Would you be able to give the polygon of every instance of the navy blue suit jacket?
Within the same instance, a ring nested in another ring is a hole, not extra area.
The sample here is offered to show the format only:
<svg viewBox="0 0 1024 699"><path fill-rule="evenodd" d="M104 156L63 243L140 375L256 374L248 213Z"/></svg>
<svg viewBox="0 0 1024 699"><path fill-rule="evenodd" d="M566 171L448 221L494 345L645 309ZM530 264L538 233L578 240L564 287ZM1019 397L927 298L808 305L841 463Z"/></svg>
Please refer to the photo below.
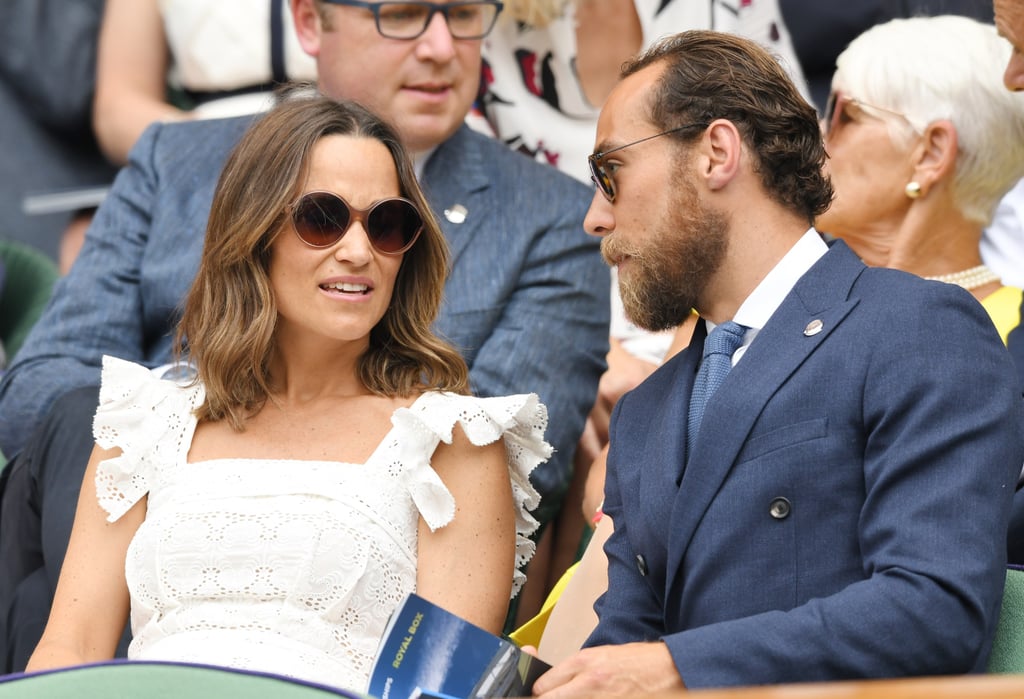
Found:
<svg viewBox="0 0 1024 699"><path fill-rule="evenodd" d="M687 406L704 339L702 322L690 346L620 401L612 420L605 507L616 528L608 543L609 589L597 604L600 621L587 645L664 639L687 686L697 687L952 673L984 670L998 616L1005 574L1005 533L1013 488L1024 457L1024 409L1019 393L1007 384L1010 360L984 309L964 290L891 270L867 268L839 241L798 282L709 401L692 454L686 455ZM821 321L821 332L804 332L815 319Z"/></svg>

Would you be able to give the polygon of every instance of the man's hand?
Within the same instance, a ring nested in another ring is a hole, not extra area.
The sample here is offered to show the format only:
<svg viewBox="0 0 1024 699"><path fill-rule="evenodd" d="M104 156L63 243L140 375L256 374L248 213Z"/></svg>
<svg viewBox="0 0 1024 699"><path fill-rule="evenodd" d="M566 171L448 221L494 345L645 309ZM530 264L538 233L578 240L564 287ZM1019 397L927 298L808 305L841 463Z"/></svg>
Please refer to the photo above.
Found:
<svg viewBox="0 0 1024 699"><path fill-rule="evenodd" d="M554 667L539 678L533 686L534 695L548 699L561 699L598 694L635 696L669 690L686 689L666 645L662 641L585 648Z"/></svg>

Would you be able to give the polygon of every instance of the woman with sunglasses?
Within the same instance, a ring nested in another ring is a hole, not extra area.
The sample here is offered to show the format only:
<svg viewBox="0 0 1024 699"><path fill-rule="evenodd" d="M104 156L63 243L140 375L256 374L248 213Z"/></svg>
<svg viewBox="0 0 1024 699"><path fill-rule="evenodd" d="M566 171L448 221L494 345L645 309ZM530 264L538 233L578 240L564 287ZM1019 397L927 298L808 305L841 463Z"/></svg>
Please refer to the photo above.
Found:
<svg viewBox="0 0 1024 699"><path fill-rule="evenodd" d="M1007 91L999 80L1012 48L991 26L957 15L895 20L873 27L854 40L839 56L824 124L829 170L836 193L832 207L815 222L819 230L844 239L869 265L894 268L963 287L984 304L1004 342L1012 328L1020 324L1021 290L1007 285L981 261L980 245L983 230L990 222L1001 199L1024 174L1024 96Z"/></svg>
<svg viewBox="0 0 1024 699"><path fill-rule="evenodd" d="M458 352L429 331L440 304L448 260L445 241L416 182L409 158L391 128L357 105L308 96L284 101L253 126L230 156L216 190L198 276L186 301L179 329L196 377L185 384L159 380L141 366L107 357L95 427L96 440L50 620L28 668L34 670L111 658L130 609L134 636L128 658L204 663L270 672L362 691L389 614L411 590L491 631L499 632L533 546L525 536L537 525L527 511L538 503L527 473L551 454L543 436L547 413L534 394L482 399L468 395L468 369Z"/></svg>

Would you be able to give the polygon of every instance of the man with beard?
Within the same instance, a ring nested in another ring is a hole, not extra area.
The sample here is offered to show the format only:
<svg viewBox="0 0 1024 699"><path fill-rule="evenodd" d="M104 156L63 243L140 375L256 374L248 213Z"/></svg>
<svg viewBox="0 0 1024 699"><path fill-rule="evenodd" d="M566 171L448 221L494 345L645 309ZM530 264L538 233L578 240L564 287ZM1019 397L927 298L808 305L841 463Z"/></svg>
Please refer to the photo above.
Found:
<svg viewBox="0 0 1024 699"><path fill-rule="evenodd" d="M651 330L678 324L693 306L702 316L690 346L621 400L613 416L604 509L615 525L608 545L608 590L596 605L599 622L583 650L558 664L534 685L543 697L647 693L681 688L975 672L985 669L1000 607L1006 558L1003 541L1014 486L1024 454L1024 412L1019 395L1005 380L1011 362L984 310L961 288L886 269L869 269L841 242L825 244L811 223L828 206L833 191L821 168L826 156L815 114L769 54L747 40L713 32L688 32L668 38L625 66L622 79L602 110L591 164L597 188L584 226L601 238L606 262L618 267L627 314Z"/></svg>

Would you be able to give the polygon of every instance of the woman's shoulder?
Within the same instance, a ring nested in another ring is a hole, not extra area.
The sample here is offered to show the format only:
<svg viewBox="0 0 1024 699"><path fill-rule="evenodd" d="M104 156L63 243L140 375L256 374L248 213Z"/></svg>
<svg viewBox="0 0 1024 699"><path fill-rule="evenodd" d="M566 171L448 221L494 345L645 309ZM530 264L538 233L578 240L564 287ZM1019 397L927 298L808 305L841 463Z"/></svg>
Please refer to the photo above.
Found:
<svg viewBox="0 0 1024 699"><path fill-rule="evenodd" d="M516 556L517 566L513 589L517 591L524 581L521 569L532 556L535 547L528 537L539 525L530 513L539 505L540 496L528 478L535 467L549 458L554 450L544 438L547 421L547 410L535 393L493 397L479 397L431 390L417 398L409 407L396 410L392 420L395 426L395 440L407 457L408 476L406 481L420 514L432 530L446 525L455 516L454 498L429 465L430 455L440 442L452 444L455 425L459 425L472 445L478 448L503 439L516 513ZM478 463L466 458L467 468Z"/></svg>
<svg viewBox="0 0 1024 699"><path fill-rule="evenodd" d="M108 355L102 357L101 384L99 397L100 407L124 407L125 403L136 404L140 407L150 407L176 397L183 401L194 402L197 397L201 400L204 393L200 384L194 380L192 372L168 371L154 370L137 363Z"/></svg>
<svg viewBox="0 0 1024 699"><path fill-rule="evenodd" d="M93 424L94 439L99 446L107 450L117 449L121 453L98 463L96 473L96 489L100 504L107 512L109 521L115 521L146 494L158 480L160 470L180 461L182 450L187 450L191 430L195 427L194 409L203 401L204 393L199 383L183 384L160 378L149 369L136 363L104 355L102 365L100 398Z"/></svg>
<svg viewBox="0 0 1024 699"><path fill-rule="evenodd" d="M100 393L94 424L94 436L98 444L105 449L118 448L126 452L142 445L158 446L162 441L171 440L179 444L182 433L195 424L194 410L204 401L205 393L199 382L191 381L187 383L159 378L152 370L139 364L109 356L103 356Z"/></svg>
<svg viewBox="0 0 1024 699"><path fill-rule="evenodd" d="M471 442L478 446L489 444L510 433L542 440L548 422L547 410L536 394L520 394L504 396L482 397L439 391L427 391L420 396L407 408L397 410L392 421L410 419L437 435L446 443L452 443L452 429L459 424Z"/></svg>

